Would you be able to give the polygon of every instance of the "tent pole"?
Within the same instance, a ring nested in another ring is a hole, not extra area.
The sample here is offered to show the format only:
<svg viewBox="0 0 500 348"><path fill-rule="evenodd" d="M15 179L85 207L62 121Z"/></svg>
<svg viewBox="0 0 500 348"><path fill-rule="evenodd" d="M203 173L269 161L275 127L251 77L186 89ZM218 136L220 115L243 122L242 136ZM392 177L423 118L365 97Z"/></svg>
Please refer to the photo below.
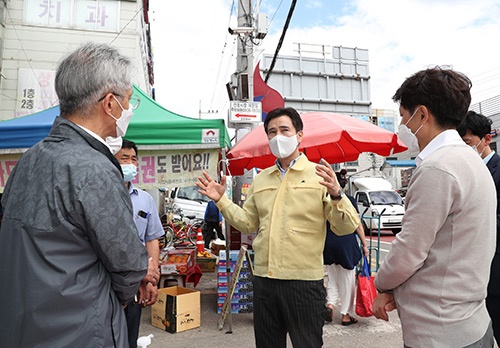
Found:
<svg viewBox="0 0 500 348"><path fill-rule="evenodd" d="M231 291L229 281L232 277L231 270L230 247L230 240L231 236L230 230L230 226L229 222L225 219L225 230L226 234L225 238L226 250L226 267L227 285L227 289L226 298L229 298L229 303L231 304L230 295L231 297ZM220 175L221 173L221 179L223 175L227 177L228 172L227 163L227 157L226 155L227 149L225 146L222 150L222 163ZM231 306L229 306L229 310L227 314L228 324L228 331L225 333L232 333L232 313ZM227 192L227 185L226 187L226 194Z"/></svg>

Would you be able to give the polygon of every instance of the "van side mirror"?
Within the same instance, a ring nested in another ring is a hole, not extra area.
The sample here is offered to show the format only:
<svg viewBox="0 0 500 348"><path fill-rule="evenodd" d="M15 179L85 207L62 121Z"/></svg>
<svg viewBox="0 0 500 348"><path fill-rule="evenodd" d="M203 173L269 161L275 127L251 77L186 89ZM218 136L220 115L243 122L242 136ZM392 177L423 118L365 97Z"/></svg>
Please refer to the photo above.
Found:
<svg viewBox="0 0 500 348"><path fill-rule="evenodd" d="M173 198L171 199L175 198L175 194L176 190L175 189L171 191L170 194L170 198Z"/></svg>
<svg viewBox="0 0 500 348"><path fill-rule="evenodd" d="M362 205L365 207L370 207L370 203L369 205L368 200L367 202L366 200L362 202Z"/></svg>

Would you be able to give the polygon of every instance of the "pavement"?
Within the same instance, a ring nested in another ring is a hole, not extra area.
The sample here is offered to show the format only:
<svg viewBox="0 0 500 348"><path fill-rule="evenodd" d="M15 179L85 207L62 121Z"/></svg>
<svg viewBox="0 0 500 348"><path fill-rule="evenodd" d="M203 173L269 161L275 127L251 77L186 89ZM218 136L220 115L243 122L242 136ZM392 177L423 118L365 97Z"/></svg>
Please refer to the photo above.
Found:
<svg viewBox="0 0 500 348"><path fill-rule="evenodd" d="M218 321L220 316L217 312L217 272L204 273L195 289L192 283L188 283L186 287L200 291L201 321L200 327L172 334L151 325L151 307L144 308L142 316L139 336L146 336L153 333L152 343L147 348L192 348L218 346L245 348L251 348L255 347L253 328L253 317L251 313L233 314L228 317L222 330L218 330ZM341 326L340 321L340 314L335 311L333 322L325 324L323 331L324 347L361 348L359 347L382 348L403 347L400 322L397 314L394 310L390 315L389 323L372 317L368 318L360 318L354 315L358 319L358 323L350 326ZM290 340L287 347L292 347Z"/></svg>

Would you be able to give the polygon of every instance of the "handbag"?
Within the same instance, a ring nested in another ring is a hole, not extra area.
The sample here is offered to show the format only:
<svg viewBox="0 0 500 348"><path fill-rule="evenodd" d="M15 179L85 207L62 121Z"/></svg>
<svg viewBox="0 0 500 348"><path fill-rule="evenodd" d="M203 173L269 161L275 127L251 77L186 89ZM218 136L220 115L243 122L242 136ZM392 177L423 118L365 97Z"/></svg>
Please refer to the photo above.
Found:
<svg viewBox="0 0 500 348"><path fill-rule="evenodd" d="M374 300L377 294L376 288L374 284L374 278L371 274L370 270L366 256L363 256L363 265L360 273L358 277L357 291L356 298L356 314L361 317L369 317L373 315L372 308Z"/></svg>

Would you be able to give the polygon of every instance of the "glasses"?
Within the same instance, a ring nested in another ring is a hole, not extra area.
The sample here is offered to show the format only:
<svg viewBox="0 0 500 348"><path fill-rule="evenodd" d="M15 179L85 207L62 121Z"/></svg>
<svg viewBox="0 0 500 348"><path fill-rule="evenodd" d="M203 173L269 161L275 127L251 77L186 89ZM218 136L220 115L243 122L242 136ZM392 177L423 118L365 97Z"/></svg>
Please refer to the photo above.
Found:
<svg viewBox="0 0 500 348"><path fill-rule="evenodd" d="M128 99L129 103L129 104L132 110L136 110L139 107L140 103L140 98L138 97L132 96ZM114 92L110 92L110 93L123 99L124 98L125 98L124 96ZM98 102L102 101L106 96L108 94L106 94L98 100Z"/></svg>

